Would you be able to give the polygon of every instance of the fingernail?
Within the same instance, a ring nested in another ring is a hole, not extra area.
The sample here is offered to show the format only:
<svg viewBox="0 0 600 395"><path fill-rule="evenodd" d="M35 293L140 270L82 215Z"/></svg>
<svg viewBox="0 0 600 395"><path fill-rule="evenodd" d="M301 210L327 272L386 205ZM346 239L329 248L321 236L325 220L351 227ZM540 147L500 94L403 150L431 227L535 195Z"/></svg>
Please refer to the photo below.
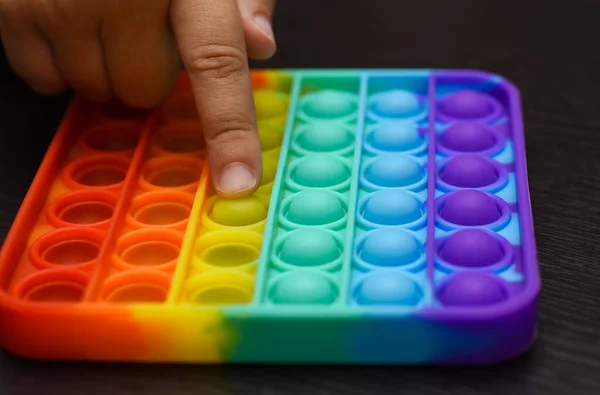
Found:
<svg viewBox="0 0 600 395"><path fill-rule="evenodd" d="M271 24L270 20L265 16L261 14L259 14L254 17L254 21L257 26L261 31L261 32L274 42L274 35Z"/></svg>
<svg viewBox="0 0 600 395"><path fill-rule="evenodd" d="M256 184L256 176L248 166L242 163L233 163L226 166L221 173L218 182L218 188L221 192L229 195L243 192L254 188Z"/></svg>

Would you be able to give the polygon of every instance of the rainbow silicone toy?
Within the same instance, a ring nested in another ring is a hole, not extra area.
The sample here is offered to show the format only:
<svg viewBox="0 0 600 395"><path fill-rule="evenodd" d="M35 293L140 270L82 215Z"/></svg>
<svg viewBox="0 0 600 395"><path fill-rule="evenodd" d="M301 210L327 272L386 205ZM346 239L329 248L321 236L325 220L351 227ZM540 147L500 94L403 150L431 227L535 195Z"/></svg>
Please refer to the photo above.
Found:
<svg viewBox="0 0 600 395"><path fill-rule="evenodd" d="M478 71L414 70L269 70L252 72L264 165L261 187L253 197L227 201L216 196L210 184L208 164L187 80L183 76L169 102L148 114L99 106L76 99L65 117L4 244L0 258L0 340L3 347L19 355L37 359L221 363L228 362L311 363L491 364L519 355L533 343L536 331L536 302L540 285L528 188L519 92L503 78Z"/></svg>

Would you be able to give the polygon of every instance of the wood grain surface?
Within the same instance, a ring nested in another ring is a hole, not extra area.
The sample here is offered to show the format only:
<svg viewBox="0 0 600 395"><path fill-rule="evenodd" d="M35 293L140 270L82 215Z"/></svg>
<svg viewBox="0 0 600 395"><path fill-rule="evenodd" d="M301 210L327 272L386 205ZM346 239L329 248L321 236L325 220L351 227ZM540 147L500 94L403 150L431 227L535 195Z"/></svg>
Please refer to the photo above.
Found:
<svg viewBox="0 0 600 395"><path fill-rule="evenodd" d="M472 368L328 367L291 367L231 366L225 367L49 363L26 361L0 352L0 393L7 395L100 394L214 395L229 394L461 394L600 394L600 209L600 96L600 45L599 2L590 1L486 1L280 0L276 18L279 52L272 61L253 64L260 67L311 67L476 68L496 72L513 81L522 91L530 185L543 283L539 312L540 336L534 348L521 358L501 366ZM3 63L0 72L0 241L5 236L57 126L69 96L46 98L35 96Z"/></svg>

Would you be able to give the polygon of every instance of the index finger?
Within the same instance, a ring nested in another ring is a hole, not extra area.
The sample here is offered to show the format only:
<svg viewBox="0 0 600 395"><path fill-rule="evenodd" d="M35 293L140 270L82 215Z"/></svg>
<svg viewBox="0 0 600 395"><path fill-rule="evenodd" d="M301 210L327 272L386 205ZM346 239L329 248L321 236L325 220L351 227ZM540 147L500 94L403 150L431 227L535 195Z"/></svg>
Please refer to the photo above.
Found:
<svg viewBox="0 0 600 395"><path fill-rule="evenodd" d="M213 182L218 193L227 197L243 196L254 192L262 175L261 152L256 123L252 90L242 23L236 0L173 0L170 11L171 21L184 65L189 75L196 105L205 135L211 166Z"/></svg>

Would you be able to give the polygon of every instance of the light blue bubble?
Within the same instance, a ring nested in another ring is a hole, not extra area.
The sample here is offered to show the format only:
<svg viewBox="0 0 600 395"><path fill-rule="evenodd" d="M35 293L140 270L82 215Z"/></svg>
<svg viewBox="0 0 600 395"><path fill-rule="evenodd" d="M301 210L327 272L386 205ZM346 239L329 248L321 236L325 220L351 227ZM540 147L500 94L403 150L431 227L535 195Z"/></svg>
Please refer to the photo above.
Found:
<svg viewBox="0 0 600 395"><path fill-rule="evenodd" d="M417 183L424 177L424 171L423 166L419 164L411 157L404 155L385 154L380 156L372 162L366 171L366 179L373 184L383 187L394 188L403 187Z"/></svg>
<svg viewBox="0 0 600 395"><path fill-rule="evenodd" d="M394 225L404 225L415 221L422 216L422 204L411 194L403 190L391 189L378 191L372 194L367 201L364 208L363 215L366 220L376 224L393 226Z"/></svg>
<svg viewBox="0 0 600 395"><path fill-rule="evenodd" d="M377 115L381 117L392 118L405 118L417 115L421 110L421 104L417 95L408 91L400 90L392 90L378 95L373 101L371 105L371 110Z"/></svg>
<svg viewBox="0 0 600 395"><path fill-rule="evenodd" d="M371 135L371 144L373 148L383 151L406 151L415 149L423 143L423 139L419 132L417 125L409 122L384 122L374 128Z"/></svg>
<svg viewBox="0 0 600 395"><path fill-rule="evenodd" d="M376 272L367 276L359 287L356 296L357 303L368 305L385 305L408 306L416 306L423 297L423 292L416 282L404 273L398 272L391 273L387 272Z"/></svg>
<svg viewBox="0 0 600 395"><path fill-rule="evenodd" d="M365 240L362 249L361 258L366 262L373 265L384 266L401 266L409 264L419 259L422 253L422 247L418 241L408 232L402 229L386 228L380 228L370 233Z"/></svg>

